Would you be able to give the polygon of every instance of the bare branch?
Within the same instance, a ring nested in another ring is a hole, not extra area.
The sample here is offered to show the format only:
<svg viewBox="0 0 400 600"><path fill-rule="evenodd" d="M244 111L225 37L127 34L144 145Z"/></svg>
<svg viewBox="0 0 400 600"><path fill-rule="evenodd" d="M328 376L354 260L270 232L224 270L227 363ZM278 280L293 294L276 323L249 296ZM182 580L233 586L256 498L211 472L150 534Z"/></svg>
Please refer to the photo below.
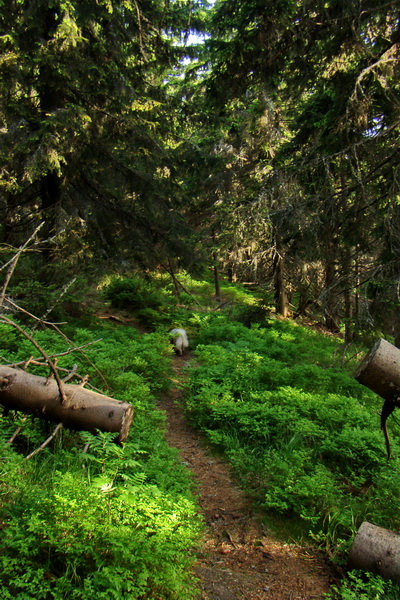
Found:
<svg viewBox="0 0 400 600"><path fill-rule="evenodd" d="M28 460L34 456L47 446L55 436L59 430L64 426L61 422L57 424L57 425L50 436L45 440L45 442L34 451L25 457L25 460Z"/></svg>
<svg viewBox="0 0 400 600"><path fill-rule="evenodd" d="M29 238L19 249L13 258L0 268L0 271L8 266L8 268L5 280L0 297L0 307L3 304L7 288L10 280L12 276L17 265L19 259L21 255L26 249L28 245L42 227L44 224L43 220L38 226L33 233Z"/></svg>
<svg viewBox="0 0 400 600"><path fill-rule="evenodd" d="M74 364L70 372L62 379L63 383L65 383L77 375L76 370L77 372L77 364Z"/></svg>
<svg viewBox="0 0 400 600"><path fill-rule="evenodd" d="M73 279L66 284L64 286L61 290L56 299L53 303L47 310L41 319L36 319L39 321L33 329L37 329L36 328L40 322L46 323L45 319L48 316L68 290L75 282L76 281L76 277L73 278Z"/></svg>
<svg viewBox="0 0 400 600"><path fill-rule="evenodd" d="M9 444L13 443L13 442L21 430L22 429L22 425L19 425L13 434L6 443ZM24 415L21 420L21 422L23 422L27 420L27 415Z"/></svg>
<svg viewBox="0 0 400 600"><path fill-rule="evenodd" d="M0 321L4 322L10 325L15 328L25 337L29 340L45 359L56 379L62 403L66 403L66 397L63 389L63 385L61 380L59 376L55 365L53 361L41 347L32 336L31 336L22 328L13 321L9 319L3 315L0 316Z"/></svg>
<svg viewBox="0 0 400 600"><path fill-rule="evenodd" d="M87 343L80 346L75 346L63 352L55 354L50 356L51 359L54 359L71 354L76 351L80 351L84 348L97 343L103 339L101 338ZM28 362L37 366L42 366L47 363L40 362L38 358L34 359L33 356ZM26 360L13 363L8 363L8 366L13 367L18 367L25 364ZM6 363L6 359L0 355L0 358ZM63 370L59 367L56 367L60 370Z"/></svg>
<svg viewBox="0 0 400 600"><path fill-rule="evenodd" d="M30 317L35 320L38 321L43 324L48 326L59 325L65 324L65 322L55 323L46 321L38 317L37 317L28 311L18 305L13 301L9 298L5 298L4 300L14 308Z"/></svg>

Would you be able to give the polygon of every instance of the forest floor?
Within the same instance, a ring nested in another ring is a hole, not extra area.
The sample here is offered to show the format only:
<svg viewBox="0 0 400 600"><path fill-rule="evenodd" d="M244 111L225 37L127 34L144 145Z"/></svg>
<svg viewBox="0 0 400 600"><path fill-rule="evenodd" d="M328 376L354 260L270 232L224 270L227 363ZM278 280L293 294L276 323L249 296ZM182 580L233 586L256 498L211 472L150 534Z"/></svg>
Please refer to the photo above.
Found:
<svg viewBox="0 0 400 600"><path fill-rule="evenodd" d="M177 356L173 360L174 373L173 388L159 401L159 407L166 412L168 443L179 450L181 460L191 470L198 491L200 508L206 525L202 548L198 554L196 573L199 580L201 600L322 600L336 579L335 573L317 549L277 540L265 528L261 514L255 511L245 494L235 484L227 464L213 453L201 433L193 429L185 420L181 401L183 384L185 379L185 365L191 357L189 353L182 357Z"/></svg>

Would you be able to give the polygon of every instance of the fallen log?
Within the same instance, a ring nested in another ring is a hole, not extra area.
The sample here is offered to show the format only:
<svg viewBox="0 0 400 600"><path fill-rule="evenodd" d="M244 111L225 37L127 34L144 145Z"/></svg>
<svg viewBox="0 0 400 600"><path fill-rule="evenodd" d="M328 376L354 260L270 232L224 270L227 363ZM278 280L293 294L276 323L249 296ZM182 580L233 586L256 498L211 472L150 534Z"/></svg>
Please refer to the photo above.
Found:
<svg viewBox="0 0 400 600"><path fill-rule="evenodd" d="M362 570L374 573L379 575L386 579L390 579L396 582L400 583L400 534L390 530L382 528L365 521L360 527L355 537L349 553L348 564L348 568Z"/></svg>
<svg viewBox="0 0 400 600"><path fill-rule="evenodd" d="M400 405L400 349L383 339L379 339L363 359L357 371L355 377L359 382L373 391L385 399Z"/></svg>
<svg viewBox="0 0 400 600"><path fill-rule="evenodd" d="M387 419L394 410L396 406L400 406L400 349L383 339L379 339L363 359L355 375L355 379L382 397L385 401L382 408L381 417L381 428L384 433L388 458L391 458L390 445L386 423Z"/></svg>
<svg viewBox="0 0 400 600"><path fill-rule="evenodd" d="M132 421L134 412L132 405L84 388L78 385L62 383L62 395L57 380L27 373L22 370L5 366L0 366L0 404L7 409L19 410L52 422L61 423L65 426L77 430L85 430L93 432L97 430L119 433L117 441L122 442L126 440Z"/></svg>

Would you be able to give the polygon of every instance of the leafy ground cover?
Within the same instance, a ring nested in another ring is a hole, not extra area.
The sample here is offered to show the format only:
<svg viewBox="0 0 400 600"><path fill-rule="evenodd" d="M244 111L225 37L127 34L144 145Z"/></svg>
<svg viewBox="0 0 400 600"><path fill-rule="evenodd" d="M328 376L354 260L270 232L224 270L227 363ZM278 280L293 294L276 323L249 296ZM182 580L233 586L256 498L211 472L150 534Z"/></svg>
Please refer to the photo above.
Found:
<svg viewBox="0 0 400 600"><path fill-rule="evenodd" d="M356 382L351 373L367 348L350 350L356 358L348 359L342 340L292 322L269 318L265 299L249 294L242 286L222 286L223 308L216 313L215 301L206 303L213 291L209 283L195 282L184 274L179 277L187 291L174 298L172 283L162 276L153 285L135 278L114 282L104 296L114 306L125 310L153 331L142 336L133 327L114 326L88 318L83 326L70 324L67 328L72 347L85 349L64 355L66 340L51 331L35 330L35 337L50 355L60 354L57 364L68 372L76 363L79 372L89 374L91 383L106 393L135 405L135 416L128 442L119 448L108 434L75 433L64 430L54 443L28 462L23 458L46 438L50 429L38 419L21 422L20 416L11 414L0 418L0 528L0 588L4 598L37 599L142 598L146 600L182 600L196 595L191 567L201 525L189 475L164 439L164 417L155 408L155 398L170 386L171 349L166 338L170 325L186 327L196 357L190 368L184 396L189 421L204 432L217 450L232 463L238 480L267 515L268 525L288 537L308 536L338 562L343 562L355 531L364 519L395 530L399 529L400 439L391 421L393 461L387 462L383 437L379 429L380 399ZM344 600L378 598L399 599L398 587L377 578L352 573L333 595ZM32 353L31 343L6 324L0 324L1 360L3 364L25 361ZM19 424L24 426L12 446L6 442ZM33 372L47 376L47 367L28 367ZM88 443L90 451L83 454L82 447Z"/></svg>
<svg viewBox="0 0 400 600"><path fill-rule="evenodd" d="M199 321L196 352L199 362L191 371L186 397L186 408L191 419L229 459L242 482L252 494L255 500L271 514L279 514L295 522L302 522L306 531L333 556L343 558L359 525L365 520L396 530L400 524L398 508L400 491L399 437L394 430L392 442L395 460L386 461L384 441L379 426L379 417L382 401L353 378L354 362L341 363L343 345L341 341L287 321L271 319L262 326L247 327L220 316L212 315Z"/></svg>
<svg viewBox="0 0 400 600"><path fill-rule="evenodd" d="M97 330L77 329L73 341L76 348L97 340L81 352L59 357L59 366L69 370L75 362L81 372L89 373L91 383L106 389L106 394L134 404L135 416L128 440L121 448L112 441L113 435L105 433L93 434L63 431L62 438L28 461L23 458L48 436L48 426L39 420L28 419L12 446L7 442L21 419L12 415L1 417L0 502L0 595L2 599L17 598L21 600L117 598L176 599L193 597L195 586L190 574L194 547L201 527L188 474L164 439L164 419L154 406L155 394L169 385L170 351L164 335L154 333L142 337L132 328L120 329L104 326ZM30 356L32 348L27 340L22 339L7 325L1 324L2 362L13 363ZM65 342L55 333L38 331L35 336L42 347L54 354L65 350ZM86 443L90 444L88 453L81 452ZM35 371L43 375L44 368Z"/></svg>

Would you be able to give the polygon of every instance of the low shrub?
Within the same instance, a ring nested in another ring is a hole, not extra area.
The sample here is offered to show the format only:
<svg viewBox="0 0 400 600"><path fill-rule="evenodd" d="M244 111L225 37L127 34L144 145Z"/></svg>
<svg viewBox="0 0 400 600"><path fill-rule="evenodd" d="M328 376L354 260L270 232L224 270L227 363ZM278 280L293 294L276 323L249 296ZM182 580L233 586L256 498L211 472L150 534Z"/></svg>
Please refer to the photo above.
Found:
<svg viewBox="0 0 400 600"><path fill-rule="evenodd" d="M166 293L162 289L158 289L154 284L146 281L139 277L121 278L114 278L104 290L105 297L111 304L114 308L127 309L133 311L141 309L151 309L156 310L166 304Z"/></svg>

